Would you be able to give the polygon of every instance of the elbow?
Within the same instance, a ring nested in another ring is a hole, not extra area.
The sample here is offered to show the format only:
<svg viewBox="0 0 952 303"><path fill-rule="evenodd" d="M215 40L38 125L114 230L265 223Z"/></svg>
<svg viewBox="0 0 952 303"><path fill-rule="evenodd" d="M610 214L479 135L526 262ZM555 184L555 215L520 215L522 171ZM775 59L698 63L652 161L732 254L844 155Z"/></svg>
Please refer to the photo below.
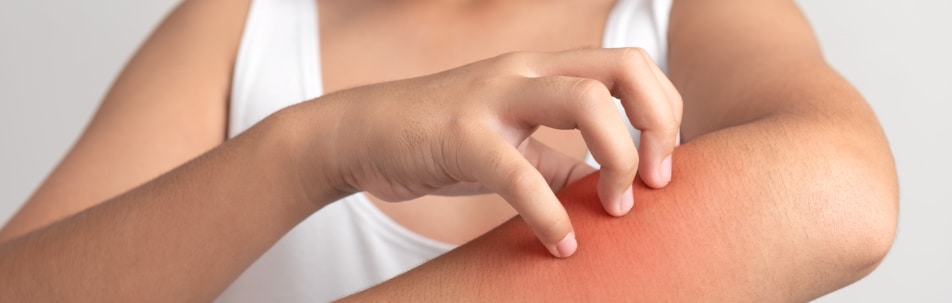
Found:
<svg viewBox="0 0 952 303"><path fill-rule="evenodd" d="M855 244L844 248L847 253L845 263L848 267L850 275L849 282L855 282L871 273L883 261L890 250L895 239L898 220L898 199L888 196L866 198L862 203L869 205L876 209L867 214L860 216L855 225L848 228L853 230L852 235L847 235L854 238ZM840 243L849 243L844 240Z"/></svg>
<svg viewBox="0 0 952 303"><path fill-rule="evenodd" d="M839 288L859 280L871 273L884 259L890 250L896 235L898 220L898 186L895 171L890 156L889 161L879 161L877 165L872 165L868 162L843 169L844 175L837 181L826 183L840 183L827 188L827 197L833 198L827 202L831 209L826 209L825 223L833 228L826 234L833 236L826 239L834 264L839 264L841 276Z"/></svg>
<svg viewBox="0 0 952 303"><path fill-rule="evenodd" d="M843 171L841 166L834 170L838 178L822 178L822 182L809 182L814 189L801 192L800 207L806 207L806 219L798 236L805 241L795 241L791 251L796 251L798 260L792 284L801 286L799 294L793 296L797 302L812 300L856 282L873 272L886 257L892 246L896 234L898 217L898 196L894 173L890 179L888 174L872 176L866 173L856 174L861 171L869 171L865 168Z"/></svg>
<svg viewBox="0 0 952 303"><path fill-rule="evenodd" d="M898 194L896 189L879 192L864 199L863 204L869 205L871 210L869 215L864 218L858 227L853 227L860 230L855 236L866 244L854 250L857 250L853 263L857 280L871 273L884 259L893 245L897 230L898 220Z"/></svg>

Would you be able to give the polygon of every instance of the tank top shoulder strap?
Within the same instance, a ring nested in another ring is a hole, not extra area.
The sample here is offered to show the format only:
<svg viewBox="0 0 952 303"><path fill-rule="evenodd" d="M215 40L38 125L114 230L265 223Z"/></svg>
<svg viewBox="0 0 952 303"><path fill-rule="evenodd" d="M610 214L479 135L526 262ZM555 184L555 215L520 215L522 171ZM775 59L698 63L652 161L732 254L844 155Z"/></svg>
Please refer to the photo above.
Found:
<svg viewBox="0 0 952 303"><path fill-rule="evenodd" d="M319 96L322 92L319 70L318 29L316 0L252 0L236 60L233 74L229 115L229 136L234 136L248 128L272 113L287 106Z"/></svg>

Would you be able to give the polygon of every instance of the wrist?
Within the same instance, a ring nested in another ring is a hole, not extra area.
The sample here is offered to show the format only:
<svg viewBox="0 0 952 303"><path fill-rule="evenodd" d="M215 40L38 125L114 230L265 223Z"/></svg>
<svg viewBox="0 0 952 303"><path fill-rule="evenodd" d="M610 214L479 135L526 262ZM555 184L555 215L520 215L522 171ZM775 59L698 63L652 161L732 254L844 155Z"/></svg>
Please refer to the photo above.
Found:
<svg viewBox="0 0 952 303"><path fill-rule="evenodd" d="M310 101L283 109L268 117L267 131L270 145L276 156L275 161L287 179L286 184L293 187L289 190L299 191L302 201L317 209L355 192L347 186L341 173L340 164L334 151L336 117L327 106L315 106Z"/></svg>

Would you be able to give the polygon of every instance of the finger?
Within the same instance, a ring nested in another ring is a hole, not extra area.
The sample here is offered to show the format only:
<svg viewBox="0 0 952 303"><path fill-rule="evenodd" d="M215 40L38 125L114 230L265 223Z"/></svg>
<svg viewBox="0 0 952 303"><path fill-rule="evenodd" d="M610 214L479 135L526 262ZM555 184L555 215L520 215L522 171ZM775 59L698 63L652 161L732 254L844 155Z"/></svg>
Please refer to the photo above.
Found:
<svg viewBox="0 0 952 303"><path fill-rule="evenodd" d="M550 188L546 180L520 153L517 149L504 139L494 134L482 132L484 135L473 136L474 143L465 156L471 166L467 168L475 179L491 190L497 193L515 208L552 255L559 257L568 257L576 252L577 246L572 226L566 211Z"/></svg>
<svg viewBox="0 0 952 303"><path fill-rule="evenodd" d="M546 180L553 192L558 192L567 185L572 183L596 171L596 169L576 159L566 155L535 139L529 138L524 143L519 146L519 150L531 165L535 167Z"/></svg>
<svg viewBox="0 0 952 303"><path fill-rule="evenodd" d="M475 182L461 182L449 186L443 187L435 191L430 193L431 195L448 196L466 196L484 194L491 193L482 184Z"/></svg>
<svg viewBox="0 0 952 303"><path fill-rule="evenodd" d="M674 101L669 101L672 112L667 116L671 119L662 119L652 120L650 116L640 115L636 112L632 113L632 108L638 108L639 100L635 99L622 99L622 103L625 107L633 127L641 131L639 149L639 154L642 159L654 159L643 161L639 168L639 174L646 185L656 188L665 187L672 179L672 156L674 147L678 145L680 138L679 134L681 119L681 101L679 97ZM667 82L665 77L662 82Z"/></svg>
<svg viewBox="0 0 952 303"><path fill-rule="evenodd" d="M672 156L674 147L680 144L680 127L682 120L683 103L680 95L667 77L645 52L645 58L649 59L647 64L665 95L670 105L674 123L670 125L655 129L649 129L649 126L641 125L641 120L633 119L633 126L643 131L640 142L642 157L651 158L650 153L660 151L662 159L657 168L647 165L640 168L639 172L644 177L656 172L657 176L655 180L648 179L645 184L657 188L664 187L669 183L672 177ZM670 141L673 136L673 142Z"/></svg>
<svg viewBox="0 0 952 303"><path fill-rule="evenodd" d="M680 126L682 122L683 112L683 100L676 88L664 72L659 68L657 64L648 64L651 70L658 80L659 84L671 105L676 124ZM680 143L680 135L678 135L676 139L676 145Z"/></svg>
<svg viewBox="0 0 952 303"><path fill-rule="evenodd" d="M681 144L680 126L683 120L683 99L673 84L663 71L655 64L650 64L651 69L659 81L660 84L672 107L676 125L677 123L678 129L675 138L674 144L675 148ZM673 149L662 162L661 173L662 180L666 179L670 182L672 175L672 162Z"/></svg>
<svg viewBox="0 0 952 303"><path fill-rule="evenodd" d="M620 99L633 126L642 131L641 145L639 153L641 159L638 171L645 183L653 187L664 187L670 180L670 165L662 163L670 163L668 156L673 152L680 123L680 101L676 102L669 100L670 81L660 73L655 72L656 65L643 50L635 48L621 49L589 49L528 56L527 64L540 75L561 75L597 79L606 85L614 96Z"/></svg>
<svg viewBox="0 0 952 303"><path fill-rule="evenodd" d="M630 193L626 192L632 185L638 166L638 155L624 122L607 88L601 83L595 80L580 78L556 76L525 79L526 84L518 86L521 92L515 95L517 100L503 100L503 110L516 123L522 123L532 125L543 125L556 128L578 128L593 156L603 166L598 191L602 204L608 213L617 216L625 215L633 207L634 200Z"/></svg>

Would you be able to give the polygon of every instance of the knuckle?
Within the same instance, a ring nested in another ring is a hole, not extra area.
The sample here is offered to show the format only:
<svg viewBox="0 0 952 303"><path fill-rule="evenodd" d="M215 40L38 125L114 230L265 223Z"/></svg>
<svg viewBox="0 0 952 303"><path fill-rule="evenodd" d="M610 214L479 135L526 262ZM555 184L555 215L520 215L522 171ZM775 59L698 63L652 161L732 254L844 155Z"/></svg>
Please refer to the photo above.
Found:
<svg viewBox="0 0 952 303"><path fill-rule="evenodd" d="M662 133L667 134L677 132L680 125L677 115L671 114L661 115L655 119L656 123L654 128L647 130L653 130Z"/></svg>
<svg viewBox="0 0 952 303"><path fill-rule="evenodd" d="M656 111L647 117L647 121L642 129L643 132L650 132L665 135L673 134L679 131L681 123L680 119L681 115L671 112Z"/></svg>
<svg viewBox="0 0 952 303"><path fill-rule="evenodd" d="M656 145L661 146L665 146L666 149L669 144L674 144L679 132L679 128L675 127L671 128L666 127L664 128L654 129L650 131L644 131L642 135L642 145L644 146L645 142L649 141Z"/></svg>
<svg viewBox="0 0 952 303"><path fill-rule="evenodd" d="M683 117L683 100L680 94L676 92L675 92L672 97L672 101L674 104L674 117L677 125L681 125Z"/></svg>
<svg viewBox="0 0 952 303"><path fill-rule="evenodd" d="M447 142L453 143L450 147L466 154L473 154L474 150L467 150L480 142L473 138L478 138L480 134L485 133L486 123L481 117L470 115L464 111L463 113L454 116L435 126L433 131L439 134Z"/></svg>
<svg viewBox="0 0 952 303"><path fill-rule="evenodd" d="M635 175L638 169L639 165L639 159L637 155L638 154L635 155L630 157L626 157L626 159L623 163L623 167L624 171L632 177Z"/></svg>
<svg viewBox="0 0 952 303"><path fill-rule="evenodd" d="M535 184L536 175L533 170L518 168L514 168L509 170L506 174L505 180L512 191L516 192L527 191L531 191Z"/></svg>
<svg viewBox="0 0 952 303"><path fill-rule="evenodd" d="M671 127L667 129L667 134L670 136L668 137L673 137L677 136L680 131L680 125L675 120L675 124Z"/></svg>
<svg viewBox="0 0 952 303"><path fill-rule="evenodd" d="M676 106L676 110L680 113L683 109L683 98L680 93L676 90L673 90L671 94L671 100Z"/></svg>
<svg viewBox="0 0 952 303"><path fill-rule="evenodd" d="M613 161L612 165L606 167L606 169L612 171L616 173L618 177L624 177L626 178L634 176L638 169L639 163L639 159L636 153L633 155L626 155Z"/></svg>
<svg viewBox="0 0 952 303"><path fill-rule="evenodd" d="M598 113L600 108L605 105L607 100L611 99L611 95L607 88L599 81L591 79L578 79L570 90L570 94L573 98L572 109L579 114L588 116Z"/></svg>
<svg viewBox="0 0 952 303"><path fill-rule="evenodd" d="M513 52L508 52L500 55L496 57L492 60L495 67L507 70L519 69L519 67L525 66L529 59L530 53L523 51L515 51Z"/></svg>
<svg viewBox="0 0 952 303"><path fill-rule="evenodd" d="M622 48L620 53L619 58L620 63L627 66L636 65L644 65L648 60L651 56L642 48L634 47Z"/></svg>
<svg viewBox="0 0 952 303"><path fill-rule="evenodd" d="M466 89L470 92L483 92L483 93L495 91L505 84L501 78L491 74L482 75L473 77L469 82Z"/></svg>
<svg viewBox="0 0 952 303"><path fill-rule="evenodd" d="M675 134L679 131L680 127L680 122L678 119L678 115L672 115L671 119L662 119L658 130L662 133L667 135L671 135Z"/></svg>

